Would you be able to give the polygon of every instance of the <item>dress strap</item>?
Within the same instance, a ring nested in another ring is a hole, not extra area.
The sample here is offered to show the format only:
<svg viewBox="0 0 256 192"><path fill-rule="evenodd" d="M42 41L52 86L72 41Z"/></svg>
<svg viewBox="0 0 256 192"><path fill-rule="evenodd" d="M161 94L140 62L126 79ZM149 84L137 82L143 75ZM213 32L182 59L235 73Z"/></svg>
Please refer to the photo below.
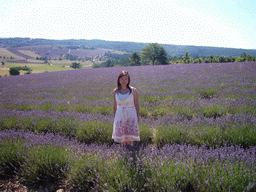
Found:
<svg viewBox="0 0 256 192"><path fill-rule="evenodd" d="M131 94L133 94L134 88L135 87L131 87Z"/></svg>

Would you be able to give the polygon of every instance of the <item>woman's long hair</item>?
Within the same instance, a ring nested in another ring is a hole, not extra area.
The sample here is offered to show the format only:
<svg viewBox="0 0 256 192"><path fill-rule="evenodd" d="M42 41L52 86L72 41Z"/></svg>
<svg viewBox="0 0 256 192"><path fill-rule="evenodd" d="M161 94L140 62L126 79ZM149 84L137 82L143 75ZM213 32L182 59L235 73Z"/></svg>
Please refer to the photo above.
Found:
<svg viewBox="0 0 256 192"><path fill-rule="evenodd" d="M128 82L127 87L129 90L131 94L132 91L130 85L130 76L128 72L122 71L121 71L118 76L117 79L117 87L116 87L119 91L119 93L121 89L120 78L124 77L122 76L127 76L128 78Z"/></svg>

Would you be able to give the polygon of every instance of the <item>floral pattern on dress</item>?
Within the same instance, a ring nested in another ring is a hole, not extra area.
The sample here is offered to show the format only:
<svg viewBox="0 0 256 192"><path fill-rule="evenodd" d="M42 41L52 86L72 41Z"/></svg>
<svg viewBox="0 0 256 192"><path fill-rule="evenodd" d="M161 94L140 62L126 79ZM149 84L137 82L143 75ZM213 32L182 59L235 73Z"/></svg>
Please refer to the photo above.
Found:
<svg viewBox="0 0 256 192"><path fill-rule="evenodd" d="M127 119L127 121L123 122L123 120L117 121L116 120L115 129L116 133L115 131L117 137L121 137L125 135L134 136L139 136L139 134L137 122L135 119L136 118L131 119L133 120Z"/></svg>

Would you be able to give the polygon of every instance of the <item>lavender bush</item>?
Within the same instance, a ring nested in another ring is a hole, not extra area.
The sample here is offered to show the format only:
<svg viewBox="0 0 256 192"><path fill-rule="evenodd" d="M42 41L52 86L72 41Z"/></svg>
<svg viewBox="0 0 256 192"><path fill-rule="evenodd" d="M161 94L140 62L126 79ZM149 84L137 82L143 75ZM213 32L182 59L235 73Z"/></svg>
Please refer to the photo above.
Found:
<svg viewBox="0 0 256 192"><path fill-rule="evenodd" d="M35 134L30 132L9 130L0 132L1 148L1 157L6 156L6 152L15 149L10 145L3 143L11 140L16 142L16 156L13 156L17 163L12 165L15 170L14 176L23 178L25 182L33 183L36 186L42 185L55 190L59 187L65 184L66 189L79 191L92 189L101 191L105 190L130 191L155 191L159 190L164 191L248 191L255 189L256 151L256 147L251 147L245 149L237 145L211 148L204 145L200 147L196 146L172 144L174 145L165 145L159 149L149 145L145 146L134 152L127 150L116 144L110 146L105 144L104 145L94 144L88 145L78 142L74 139L69 139L60 135L48 133L44 134ZM0 163L1 173L6 166L3 157Z"/></svg>

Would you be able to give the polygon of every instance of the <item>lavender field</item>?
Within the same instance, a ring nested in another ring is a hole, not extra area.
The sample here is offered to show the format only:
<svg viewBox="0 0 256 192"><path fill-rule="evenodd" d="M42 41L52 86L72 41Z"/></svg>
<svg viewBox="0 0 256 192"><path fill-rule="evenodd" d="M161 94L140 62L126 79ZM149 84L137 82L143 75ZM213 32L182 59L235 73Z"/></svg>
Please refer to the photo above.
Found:
<svg viewBox="0 0 256 192"><path fill-rule="evenodd" d="M70 191L86 191L90 189L102 191L256 191L256 185L256 113L256 62L246 63L223 63L151 66L123 67L89 69L5 77L0 78L0 177L3 180L15 178L25 185L40 188L46 191L53 191L60 188ZM129 72L131 76L131 85L138 88L141 120L139 124L141 141L133 148L123 148L113 142L111 138L113 121L113 100L112 91L116 84L116 78L121 69Z"/></svg>

